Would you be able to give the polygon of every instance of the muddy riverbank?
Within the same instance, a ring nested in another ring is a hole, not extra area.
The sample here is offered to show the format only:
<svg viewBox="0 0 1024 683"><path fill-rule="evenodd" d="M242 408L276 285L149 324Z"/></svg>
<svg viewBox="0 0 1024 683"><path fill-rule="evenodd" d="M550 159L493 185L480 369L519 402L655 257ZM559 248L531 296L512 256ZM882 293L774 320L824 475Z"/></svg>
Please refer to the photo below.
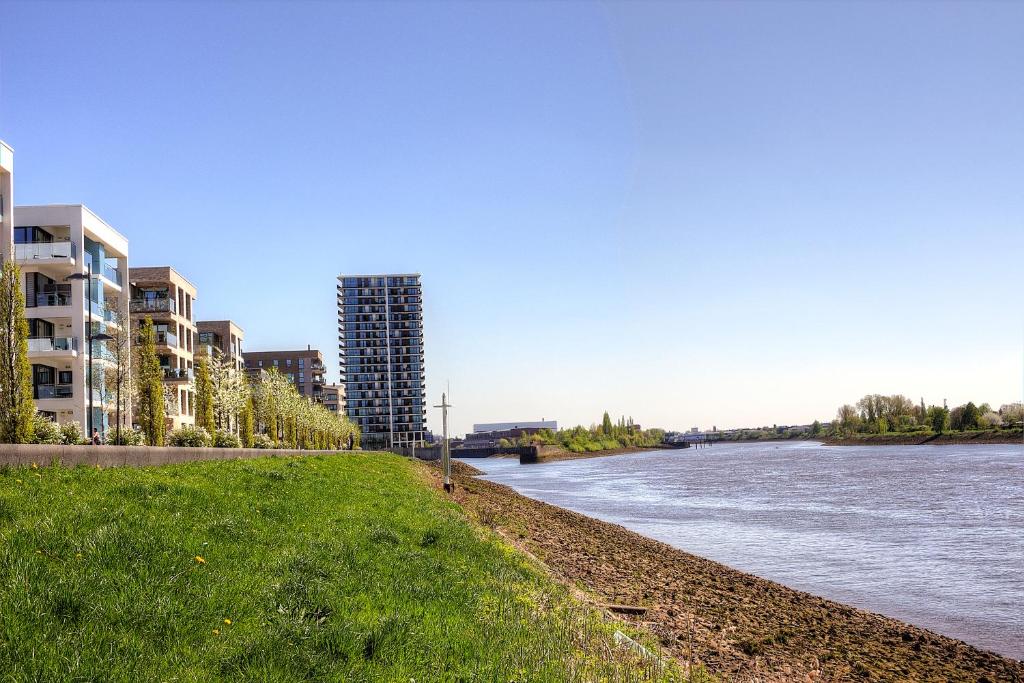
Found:
<svg viewBox="0 0 1024 683"><path fill-rule="evenodd" d="M945 681L1021 681L1024 677L1023 664L896 620L794 590L685 552L617 526L521 496L510 488L475 478L473 468L456 463L456 500L479 522L494 529L541 560L554 575L592 595L596 604L615 603L642 606L645 613L624 617L656 634L668 652L681 660L703 664L708 670L732 681L858 680Z"/></svg>

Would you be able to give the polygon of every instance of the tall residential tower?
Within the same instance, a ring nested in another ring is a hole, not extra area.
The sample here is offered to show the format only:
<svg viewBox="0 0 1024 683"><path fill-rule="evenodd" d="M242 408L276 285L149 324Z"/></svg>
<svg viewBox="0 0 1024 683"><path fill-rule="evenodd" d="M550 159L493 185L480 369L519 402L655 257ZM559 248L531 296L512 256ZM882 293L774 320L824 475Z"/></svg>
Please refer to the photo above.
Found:
<svg viewBox="0 0 1024 683"><path fill-rule="evenodd" d="M425 382L421 283L419 274L383 274L379 275L341 275L337 286L340 380L345 388L345 412L360 429L364 446L373 447L399 446L423 443L425 428Z"/></svg>

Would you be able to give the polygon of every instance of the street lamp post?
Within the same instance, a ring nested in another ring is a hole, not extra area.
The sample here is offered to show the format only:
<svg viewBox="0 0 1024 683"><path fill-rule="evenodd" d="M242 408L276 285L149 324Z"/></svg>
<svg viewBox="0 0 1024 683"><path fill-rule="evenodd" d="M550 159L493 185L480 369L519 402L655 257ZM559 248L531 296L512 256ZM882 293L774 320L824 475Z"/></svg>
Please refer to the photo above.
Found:
<svg viewBox="0 0 1024 683"><path fill-rule="evenodd" d="M88 356L87 362L88 366L87 373L88 377L87 386L88 395L87 438L92 439L93 427L93 341L109 341L112 337L104 333L93 334L92 307L92 286L93 276L91 259L87 265L87 273L73 273L64 279L78 281L87 280L87 301L88 313L87 332Z"/></svg>
<svg viewBox="0 0 1024 683"><path fill-rule="evenodd" d="M442 408L443 433L442 462L444 477L443 484L445 492L449 493L453 491L453 485L451 479L451 471L450 448L448 433L448 427L447 412L451 405L447 403L446 393L442 393L442 404L433 407Z"/></svg>

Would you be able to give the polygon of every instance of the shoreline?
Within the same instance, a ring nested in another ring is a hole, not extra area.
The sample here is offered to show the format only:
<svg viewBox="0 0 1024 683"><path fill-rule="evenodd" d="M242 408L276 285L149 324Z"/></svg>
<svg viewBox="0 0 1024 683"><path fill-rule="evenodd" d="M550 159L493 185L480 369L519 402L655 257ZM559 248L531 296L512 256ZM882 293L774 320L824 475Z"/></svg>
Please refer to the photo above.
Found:
<svg viewBox="0 0 1024 683"><path fill-rule="evenodd" d="M583 590L598 607L612 603L640 606L642 614L619 617L654 634L668 653L685 663L692 662L733 681L853 680L966 681L1024 681L1024 664L900 621L786 587L678 549L622 527L523 496L508 487L475 477L482 472L463 462L455 460L455 500L479 523L496 531L518 548L538 558L555 578Z"/></svg>

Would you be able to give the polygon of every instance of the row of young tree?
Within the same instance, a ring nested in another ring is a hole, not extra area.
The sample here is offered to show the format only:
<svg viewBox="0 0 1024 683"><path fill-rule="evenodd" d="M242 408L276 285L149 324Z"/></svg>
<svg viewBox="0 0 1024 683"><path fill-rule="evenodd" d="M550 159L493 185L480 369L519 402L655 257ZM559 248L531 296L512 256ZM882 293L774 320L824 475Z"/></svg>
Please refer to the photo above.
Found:
<svg viewBox="0 0 1024 683"><path fill-rule="evenodd" d="M962 431L1003 428L1018 428L1024 419L1024 406L1020 403L1003 404L997 411L988 403L977 404L970 402L950 409L946 406L926 405L923 397L918 404L903 395L889 395L871 394L865 396L854 405L846 404L839 408L831 429L836 434L866 433L913 432L928 431L939 433L950 431Z"/></svg>
<svg viewBox="0 0 1024 683"><path fill-rule="evenodd" d="M197 354L194 371L195 399L195 426L183 426L168 433L165 418L180 411L177 390L166 382L156 349L156 330L150 317L142 320L135 329L115 306L109 308L114 323L105 330L108 340L94 343L94 351L108 361L99 387L101 403L115 406L114 424L106 436L109 443L129 445L154 445L283 448L328 450L358 447L359 431L348 419L302 397L289 380L274 369L251 379L227 358ZM32 393L31 365L28 358L29 329L25 314L25 301L17 265L8 259L0 270L0 443L77 443L84 440L80 424L55 425L35 411ZM127 425L127 415L133 414L134 426Z"/></svg>
<svg viewBox="0 0 1024 683"><path fill-rule="evenodd" d="M658 429L641 430L630 418L621 417L614 423L607 412L604 412L601 424L593 424L589 427L580 426L556 431L548 429L542 429L533 434L522 432L517 439L501 439L498 444L503 447L539 445L557 445L569 451L578 453L599 451L630 447L654 447L664 442L665 431Z"/></svg>
<svg viewBox="0 0 1024 683"><path fill-rule="evenodd" d="M292 382L275 368L251 378L226 357L200 354L196 357L194 372L195 400L195 426L185 425L165 434L166 412L178 412L177 391L168 391L155 349L155 331L151 319L147 318L139 324L135 362L138 367L135 392L137 397L135 418L144 441L151 445L279 448L322 450L351 449L359 446L359 431L347 418L301 396Z"/></svg>

